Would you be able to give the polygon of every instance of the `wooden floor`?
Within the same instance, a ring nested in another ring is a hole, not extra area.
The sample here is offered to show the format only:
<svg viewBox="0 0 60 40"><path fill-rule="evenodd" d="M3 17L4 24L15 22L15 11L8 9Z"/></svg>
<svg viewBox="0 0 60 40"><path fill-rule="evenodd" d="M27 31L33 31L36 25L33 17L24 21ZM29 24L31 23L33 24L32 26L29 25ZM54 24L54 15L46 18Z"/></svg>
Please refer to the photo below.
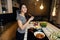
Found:
<svg viewBox="0 0 60 40"><path fill-rule="evenodd" d="M17 25L16 21L14 24L12 24L10 28L9 28L1 35L0 40L13 40L16 36Z"/></svg>

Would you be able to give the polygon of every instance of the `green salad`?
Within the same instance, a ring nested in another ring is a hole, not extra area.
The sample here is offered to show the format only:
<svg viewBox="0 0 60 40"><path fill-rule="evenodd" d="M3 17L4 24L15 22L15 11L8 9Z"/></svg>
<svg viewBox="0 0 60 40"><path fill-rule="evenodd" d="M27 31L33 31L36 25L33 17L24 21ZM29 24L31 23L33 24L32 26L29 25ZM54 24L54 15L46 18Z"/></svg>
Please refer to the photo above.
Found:
<svg viewBox="0 0 60 40"><path fill-rule="evenodd" d="M40 24L41 27L46 27L47 25L47 23L45 22L43 22L41 23Z"/></svg>

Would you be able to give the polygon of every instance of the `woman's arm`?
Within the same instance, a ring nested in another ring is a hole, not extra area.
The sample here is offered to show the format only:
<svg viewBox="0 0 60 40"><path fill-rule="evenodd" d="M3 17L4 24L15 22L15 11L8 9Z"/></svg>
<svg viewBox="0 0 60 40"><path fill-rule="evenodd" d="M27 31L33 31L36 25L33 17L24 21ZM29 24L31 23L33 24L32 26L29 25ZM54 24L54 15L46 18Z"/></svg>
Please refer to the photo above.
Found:
<svg viewBox="0 0 60 40"><path fill-rule="evenodd" d="M21 20L17 20L18 24L18 26L22 29L20 30L24 30L31 20L33 20L34 17L32 17L23 25Z"/></svg>

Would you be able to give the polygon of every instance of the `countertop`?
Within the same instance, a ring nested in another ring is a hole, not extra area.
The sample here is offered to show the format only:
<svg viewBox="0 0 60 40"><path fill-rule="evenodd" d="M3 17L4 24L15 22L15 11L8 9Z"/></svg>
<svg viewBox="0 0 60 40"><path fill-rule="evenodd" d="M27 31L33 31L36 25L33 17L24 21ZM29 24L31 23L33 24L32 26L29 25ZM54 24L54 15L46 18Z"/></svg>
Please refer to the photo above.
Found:
<svg viewBox="0 0 60 40"><path fill-rule="evenodd" d="M6 26L7 28L2 32L4 33L2 33L0 38L2 39L0 40L15 40L17 27L17 22L14 22Z"/></svg>
<svg viewBox="0 0 60 40"><path fill-rule="evenodd" d="M42 29L48 38L50 40L50 38L49 37L52 32L55 32L60 31L60 29L59 29L55 26L48 22L47 23L47 27L43 28ZM27 24L27 28L25 33L24 40L27 40L27 31L30 27L34 27L33 24L29 24L28 26Z"/></svg>
<svg viewBox="0 0 60 40"><path fill-rule="evenodd" d="M15 35L17 27L17 23L15 22L11 23L10 25L10 23L5 25L7 27L3 32L1 36L1 39L4 40L13 40L13 38L14 38L16 34ZM55 26L48 22L47 23L47 27L44 28L40 27L44 32L48 38L50 40L51 40L49 36L53 33L51 32L55 32L60 31L60 29L59 29ZM27 37L28 29L32 27L34 28L33 24L28 24L26 30L24 37L24 40L27 40ZM40 23L40 22L39 21L39 23ZM39 24L39 26L40 26L40 25Z"/></svg>
<svg viewBox="0 0 60 40"><path fill-rule="evenodd" d="M1 26L0 34L2 34L14 24L16 22L12 22L8 23L4 25Z"/></svg>

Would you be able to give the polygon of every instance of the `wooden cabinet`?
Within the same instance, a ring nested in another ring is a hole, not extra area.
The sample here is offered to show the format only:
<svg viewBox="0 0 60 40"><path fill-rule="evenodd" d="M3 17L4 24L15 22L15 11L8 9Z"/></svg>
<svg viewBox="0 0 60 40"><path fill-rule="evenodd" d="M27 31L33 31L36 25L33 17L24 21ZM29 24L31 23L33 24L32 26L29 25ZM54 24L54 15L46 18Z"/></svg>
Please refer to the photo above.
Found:
<svg viewBox="0 0 60 40"><path fill-rule="evenodd" d="M13 12L12 9L12 0L0 0L0 14L12 13Z"/></svg>
<svg viewBox="0 0 60 40"><path fill-rule="evenodd" d="M1 0L0 1L0 15L2 12Z"/></svg>

